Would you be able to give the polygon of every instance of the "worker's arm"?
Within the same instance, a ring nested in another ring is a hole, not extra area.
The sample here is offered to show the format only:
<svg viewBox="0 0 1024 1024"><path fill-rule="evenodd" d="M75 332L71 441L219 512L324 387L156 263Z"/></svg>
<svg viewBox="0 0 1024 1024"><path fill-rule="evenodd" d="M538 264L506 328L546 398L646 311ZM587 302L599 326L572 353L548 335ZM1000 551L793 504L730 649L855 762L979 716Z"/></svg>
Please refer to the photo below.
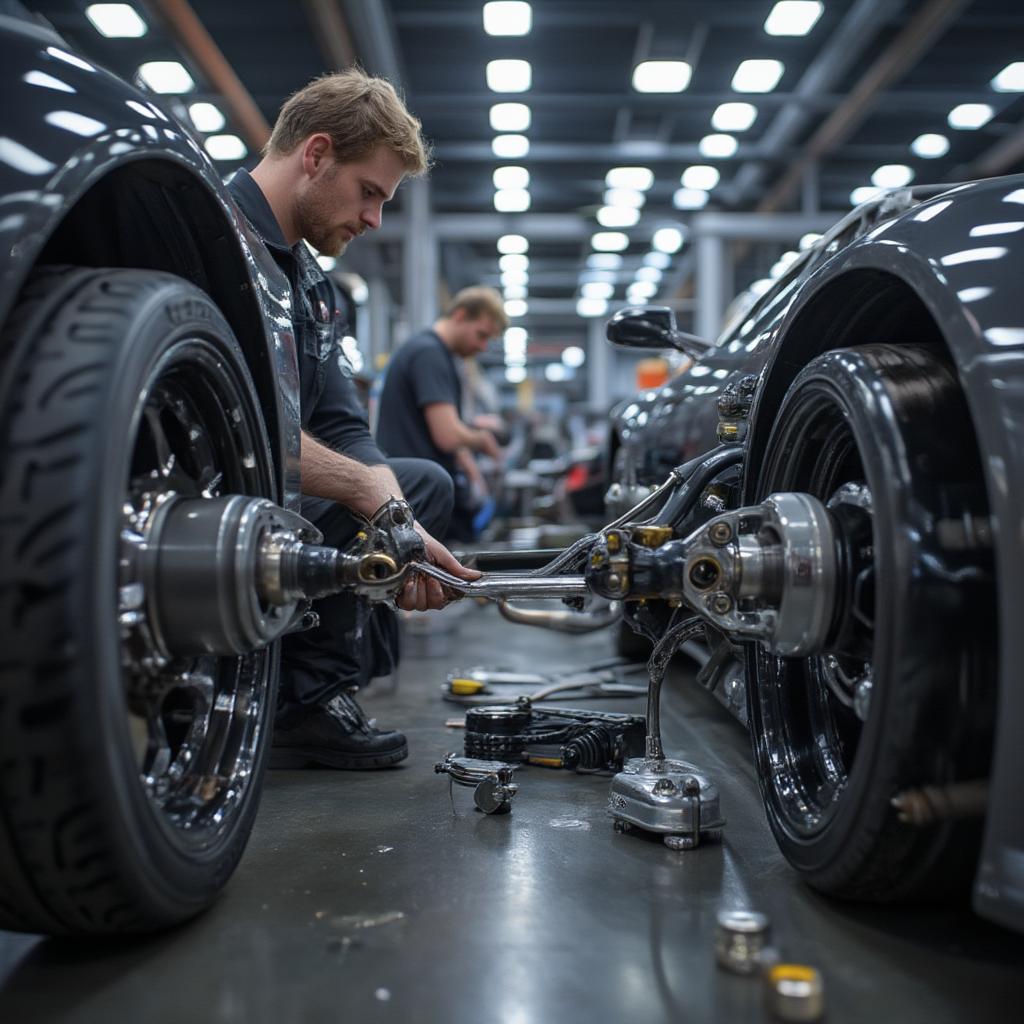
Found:
<svg viewBox="0 0 1024 1024"><path fill-rule="evenodd" d="M424 416L433 442L443 452L453 452L463 447L488 455L496 459L500 458L500 450L492 433L487 430L469 427L462 422L454 405L450 403L438 402L429 404L423 407Z"/></svg>
<svg viewBox="0 0 1024 1024"><path fill-rule="evenodd" d="M388 465L367 466L327 447L303 431L300 457L303 494L333 500L369 519L390 498L403 498L398 482ZM418 576L409 581L397 601L399 607L409 610L424 610L444 607L448 601L438 581ZM478 578L480 573L462 566L447 549L416 522L415 527L423 539L429 561L459 578L470 580Z"/></svg>
<svg viewBox="0 0 1024 1024"><path fill-rule="evenodd" d="M465 447L459 447L455 453L456 465L465 475L474 494L484 498L489 492L489 488L483 474L472 453Z"/></svg>

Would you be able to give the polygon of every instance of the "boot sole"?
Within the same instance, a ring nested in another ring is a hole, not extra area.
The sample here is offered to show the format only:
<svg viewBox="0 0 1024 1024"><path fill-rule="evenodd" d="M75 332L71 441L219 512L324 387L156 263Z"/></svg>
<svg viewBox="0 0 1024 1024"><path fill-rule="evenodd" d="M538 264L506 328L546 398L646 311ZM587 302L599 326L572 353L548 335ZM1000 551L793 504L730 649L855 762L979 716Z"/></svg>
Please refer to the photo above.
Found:
<svg viewBox="0 0 1024 1024"><path fill-rule="evenodd" d="M272 748L269 757L269 769L299 769L309 767L321 766L339 769L360 770L387 767L398 763L408 757L408 745L404 744L400 747L389 751L372 753L346 753L326 748Z"/></svg>

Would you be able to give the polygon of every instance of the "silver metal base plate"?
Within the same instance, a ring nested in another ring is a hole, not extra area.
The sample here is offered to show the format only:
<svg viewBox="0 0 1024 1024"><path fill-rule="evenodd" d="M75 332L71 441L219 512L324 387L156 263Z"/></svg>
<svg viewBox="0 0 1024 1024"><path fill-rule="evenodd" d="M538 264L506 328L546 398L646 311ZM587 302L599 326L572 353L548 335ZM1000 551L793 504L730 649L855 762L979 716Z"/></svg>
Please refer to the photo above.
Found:
<svg viewBox="0 0 1024 1024"><path fill-rule="evenodd" d="M663 835L667 846L673 849L692 849L703 839L715 837L725 823L721 814L719 793L716 785L702 772L693 765L678 760L635 758L627 761L623 770L612 779L608 810L618 830L624 831L633 826Z"/></svg>

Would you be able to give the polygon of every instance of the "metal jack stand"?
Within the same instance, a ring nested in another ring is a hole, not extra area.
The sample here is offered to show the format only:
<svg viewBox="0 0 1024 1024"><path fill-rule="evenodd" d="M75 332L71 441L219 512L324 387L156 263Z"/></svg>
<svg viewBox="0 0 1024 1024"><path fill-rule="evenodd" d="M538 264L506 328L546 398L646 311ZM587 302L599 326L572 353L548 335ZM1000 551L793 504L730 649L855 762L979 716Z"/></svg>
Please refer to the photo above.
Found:
<svg viewBox="0 0 1024 1024"><path fill-rule="evenodd" d="M702 839L718 838L725 821L721 814L718 788L706 775L690 763L664 758L660 728L660 689L669 661L676 648L703 630L703 621L691 618L670 628L655 647L648 665L650 677L648 693L646 757L630 759L612 780L608 811L618 832L625 832L635 827L662 835L666 846L673 850L688 850L697 847Z"/></svg>

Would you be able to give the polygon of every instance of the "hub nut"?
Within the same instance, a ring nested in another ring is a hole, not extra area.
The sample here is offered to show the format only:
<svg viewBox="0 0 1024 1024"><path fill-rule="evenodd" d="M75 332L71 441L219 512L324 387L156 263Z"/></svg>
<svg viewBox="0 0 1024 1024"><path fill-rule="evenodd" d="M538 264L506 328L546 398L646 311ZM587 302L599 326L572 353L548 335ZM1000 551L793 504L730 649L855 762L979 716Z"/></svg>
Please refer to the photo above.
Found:
<svg viewBox="0 0 1024 1024"><path fill-rule="evenodd" d="M725 591L714 594L711 600L711 610L717 614L723 615L727 614L732 610L733 604L732 598Z"/></svg>
<svg viewBox="0 0 1024 1024"><path fill-rule="evenodd" d="M732 538L732 529L728 522L720 521L713 524L709 529L708 535L710 540L718 546L722 546L728 543Z"/></svg>
<svg viewBox="0 0 1024 1024"><path fill-rule="evenodd" d="M735 973L752 974L759 970L762 950L766 947L770 929L768 918L762 913L739 910L723 910L718 913L715 943L715 957L719 965Z"/></svg>

